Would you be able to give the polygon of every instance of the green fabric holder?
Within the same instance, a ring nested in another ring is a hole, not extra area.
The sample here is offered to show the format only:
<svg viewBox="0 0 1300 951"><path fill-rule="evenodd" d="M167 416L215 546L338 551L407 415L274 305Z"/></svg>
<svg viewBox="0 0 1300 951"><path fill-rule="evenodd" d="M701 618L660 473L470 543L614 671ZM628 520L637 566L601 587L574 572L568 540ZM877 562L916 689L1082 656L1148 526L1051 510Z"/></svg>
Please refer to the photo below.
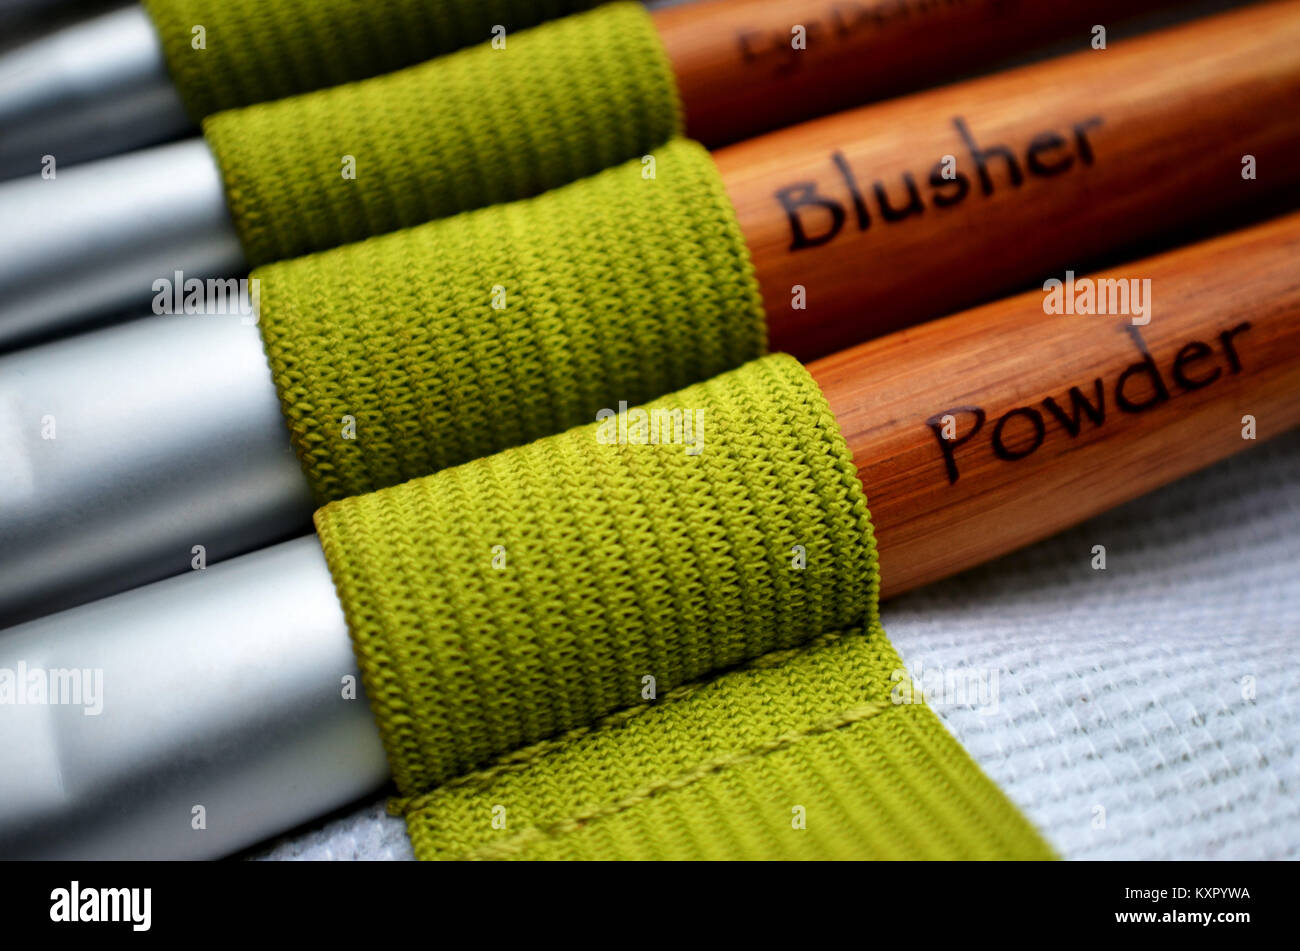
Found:
<svg viewBox="0 0 1300 951"><path fill-rule="evenodd" d="M647 153L681 131L682 119L675 79L652 20L639 3L614 3L511 35L504 50L485 43L399 71L350 84L216 114L204 121L204 132L220 166L233 219L251 266L334 247L471 209L530 196Z"/></svg>
<svg viewBox="0 0 1300 951"><path fill-rule="evenodd" d="M167 66L191 115L197 121L217 111L275 99L385 73L488 40L495 25L504 26L509 33L597 5L598 0L142 0L160 36ZM194 48L196 25L205 28L204 48Z"/></svg>
<svg viewBox="0 0 1300 951"><path fill-rule="evenodd" d="M389 810L405 816L416 856L423 859L640 860L752 860L839 859L1048 860L1056 857L1050 846L963 749L924 702L895 704L892 698L906 670L877 622L816 638L800 649L766 655L743 667L608 717L553 743L535 745L416 798L393 800Z"/></svg>
<svg viewBox="0 0 1300 951"><path fill-rule="evenodd" d="M656 177L644 178L639 159L532 199L478 210L354 245L260 269L262 335L294 446L320 502L343 498L411 479L590 421L600 408L634 405L741 365L765 352L765 316L748 252L713 161L700 145L677 139L655 150ZM355 422L349 439L345 416Z"/></svg>
<svg viewBox="0 0 1300 951"><path fill-rule="evenodd" d="M794 359L777 354L646 405L646 415L608 419L369 495L332 503L317 512L316 522L401 797L416 852L420 858L1050 857L1050 850L922 703L894 703L901 664L877 626L878 569L870 518L850 452L815 382ZM692 414L679 433L664 422L675 411Z"/></svg>

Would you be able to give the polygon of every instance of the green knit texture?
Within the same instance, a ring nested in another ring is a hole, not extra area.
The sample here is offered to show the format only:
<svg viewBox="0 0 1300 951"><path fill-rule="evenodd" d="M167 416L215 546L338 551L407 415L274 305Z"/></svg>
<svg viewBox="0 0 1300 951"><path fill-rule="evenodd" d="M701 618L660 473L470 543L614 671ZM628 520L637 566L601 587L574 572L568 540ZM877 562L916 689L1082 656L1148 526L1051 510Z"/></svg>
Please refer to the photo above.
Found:
<svg viewBox="0 0 1300 951"><path fill-rule="evenodd" d="M627 442L608 420L320 510L316 522L398 787L404 796L420 793L501 756L639 703L649 676L662 692L862 618L874 602L878 576L867 508L849 452L818 387L793 357L773 356L646 405L647 414L683 412L680 432L661 423L657 445L636 442L629 415Z"/></svg>
<svg viewBox="0 0 1300 951"><path fill-rule="evenodd" d="M875 622L817 638L801 649L769 654L739 669L630 708L556 742L537 744L422 796L391 803L391 811L405 814L416 856L423 859L643 860L842 859L1051 859L1057 856L1036 830L969 756L923 702L895 702L912 696L905 667Z"/></svg>
<svg viewBox="0 0 1300 951"><path fill-rule="evenodd" d="M419 858L645 859L838 858L1051 858L1051 850L924 705L877 624L878 566L869 514L851 454L817 384L793 358L776 354L649 404L644 415L617 416L400 486L325 506L315 519L400 794L391 809L404 814ZM667 413L681 410L698 422L665 439Z"/></svg>
<svg viewBox="0 0 1300 951"><path fill-rule="evenodd" d="M346 83L409 66L491 38L493 27L504 26L509 33L597 5L598 0L142 0L160 35L167 66L189 111L196 121L214 112ZM194 26L204 26L204 49L194 49Z"/></svg>
<svg viewBox="0 0 1300 951"><path fill-rule="evenodd" d="M471 209L534 195L651 151L682 129L681 110L672 70L649 15L638 3L616 3L511 35L504 50L483 44L391 74L211 116L203 127L221 168L232 217L251 266L330 248Z"/></svg>
<svg viewBox="0 0 1300 951"><path fill-rule="evenodd" d="M262 335L293 443L320 502L341 499L415 478L590 421L598 410L624 401L633 406L743 364L765 352L763 305L744 240L711 157L698 144L677 139L655 150L657 176L647 180L638 159L528 201L495 206L340 249L260 269ZM345 438L344 417L355 420L355 438Z"/></svg>

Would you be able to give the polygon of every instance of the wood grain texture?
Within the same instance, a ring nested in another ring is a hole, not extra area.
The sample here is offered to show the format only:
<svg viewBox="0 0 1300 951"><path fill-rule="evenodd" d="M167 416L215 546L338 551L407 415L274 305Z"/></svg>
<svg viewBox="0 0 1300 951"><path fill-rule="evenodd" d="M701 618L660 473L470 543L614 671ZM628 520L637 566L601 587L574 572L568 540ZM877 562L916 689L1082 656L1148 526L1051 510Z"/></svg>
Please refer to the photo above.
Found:
<svg viewBox="0 0 1300 951"><path fill-rule="evenodd" d="M1031 543L1300 424L1300 214L1091 277L1151 280L1151 323L1135 327L1127 317L1046 315L1043 291L1032 292L894 334L810 364L809 370L822 387L854 454L877 533L885 595L931 582ZM946 450L936 418L947 414L955 419ZM1243 416L1256 419L1257 441L1243 439ZM1103 415L1096 419L1075 402L1072 387ZM1155 363L1147 364L1135 332Z"/></svg>
<svg viewBox="0 0 1300 951"><path fill-rule="evenodd" d="M677 77L689 134L713 148L790 124L942 82L1015 53L1074 33L1081 49L1087 48L1093 23L1109 24L1122 16L1164 4L1163 0L699 0L652 13ZM792 44L796 25L805 28L806 48L797 51Z"/></svg>
<svg viewBox="0 0 1300 951"><path fill-rule="evenodd" d="M1300 184L1300 2L1263 4L1125 42L822 119L714 152L751 251L766 303L772 347L808 360L892 330L1022 289L1070 267L1082 272L1100 258L1275 199ZM1242 158L1255 156L1257 179L1242 179ZM806 288L806 310L794 309L792 287ZM1005 146L1016 167L1001 152L984 155L983 176L975 154ZM887 221L876 182L896 218ZM959 178L943 179L944 155ZM918 204L911 206L906 176L911 176ZM844 171L855 183L860 207Z"/></svg>

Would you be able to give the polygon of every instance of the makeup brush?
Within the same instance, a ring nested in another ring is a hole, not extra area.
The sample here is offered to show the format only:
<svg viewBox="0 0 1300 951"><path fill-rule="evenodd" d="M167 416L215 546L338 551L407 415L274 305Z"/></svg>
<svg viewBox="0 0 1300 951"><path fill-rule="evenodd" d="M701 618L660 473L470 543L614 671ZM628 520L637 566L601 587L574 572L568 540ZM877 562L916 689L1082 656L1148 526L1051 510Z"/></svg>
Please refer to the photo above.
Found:
<svg viewBox="0 0 1300 951"><path fill-rule="evenodd" d="M279 3L245 4L161 1L131 6L68 27L0 58L0 160L0 179L39 171L43 155L52 154L64 165L152 145L197 128L197 121L214 112L302 93L404 68L474 43L508 39L515 31L596 5L596 0L516 4L504 21L502 7L462 2L411 3L379 13L354 0L314 4L309 29L295 18L302 9ZM715 146L795 121L944 80L1001 56L1134 13L1132 2L1055 3L987 0L955 4L881 3L831 4L809 0L700 0L651 13L680 83L690 133ZM279 71L256 56L272 43L296 68ZM1136 9L1158 6L1157 0L1144 0Z"/></svg>
<svg viewBox="0 0 1300 951"><path fill-rule="evenodd" d="M772 347L805 359L1074 270L1131 242L1149 241L1281 196L1300 179L1300 126L1287 110L1300 96L1300 4L1261 7L1160 35L829 118L707 155L683 141L656 149L658 178L647 179L639 160L517 205L485 210L259 271L262 333L274 372L268 372L252 316L186 316L170 291L160 296L171 315L0 358L0 401L10 407L0 495L0 627L190 569L198 545L209 563L304 531L313 502L377 489L580 424L600 407L639 403L735 367ZM1256 164L1257 178L1243 178L1243 155ZM277 388L290 430L274 408ZM309 475L295 469L291 441Z"/></svg>
<svg viewBox="0 0 1300 951"><path fill-rule="evenodd" d="M153 282L180 272L197 279L238 275L250 268L490 204L528 196L651 151L683 128L709 145L935 80L1048 36L1074 30L1086 49L1096 5L982 0L964 3L869 6L829 5L819 0L729 0L686 5L648 14L634 3L613 4L517 33L502 50L487 44L359 83L213 116L204 125L205 137L72 169L31 112L66 96L59 83L24 65L34 89L0 94L0 137L25 150L28 176L0 188L0 349L148 303ZM123 101L123 112L149 112L144 104L161 95L140 77L159 74L154 67L113 66L142 88ZM90 113L110 125L105 140L129 133L131 116L91 106ZM102 23L102 29L149 34L129 9ZM98 58L114 57L121 44L80 39ZM150 130L174 132L174 121L148 121ZM73 58L80 67L97 69L88 54ZM31 53L31 61L57 61L50 55ZM219 55L217 36L205 56ZM1128 6L1106 2L1102 13Z"/></svg>
<svg viewBox="0 0 1300 951"><path fill-rule="evenodd" d="M430 662L441 656L435 630L460 638L462 669L429 668L426 679L450 698L444 711L454 729L459 703L501 703L502 724L515 724L513 682L460 693L464 667L504 650L523 668L538 663L568 670L562 638L550 658L515 652L521 633L495 614L491 584L539 584L542 600L558 597L530 567L532 531L578 580L585 597L616 600L621 587L733 570L760 607L797 582L742 561L715 563L736 548L753 548L786 565L789 521L766 513L755 496L711 488L709 467L772 462L790 500L839 495L831 429L842 435L873 513L882 595L895 595L1023 546L1300 424L1300 288L1295 279L1300 215L1293 216L1101 273L1071 279L1071 301L1148 281L1149 323L1130 314L1056 313L1064 289L1038 290L897 333L812 363L791 404L715 403L687 444L609 446L596 424L370 496L330 506L317 516L331 553L328 567L315 538L304 538L12 629L0 638L0 688L9 670L11 691L0 709L0 857L211 857L228 854L375 790L385 779L384 752L349 649L340 591L364 658L371 658L374 617L403 615L402 637L427 640ZM550 535L570 523L566 505L547 511L529 504L530 482L490 484L504 471L526 474L534 461L575 489L572 508L609 503L609 520L574 521L591 534ZM716 381L652 404L692 411L720 393L755 399L777 379L803 373L788 357L772 356L726 376L749 386ZM866 569L833 545L799 536L808 547L807 576L840 588L846 602L873 593ZM698 518L724 532L721 548L659 548L661 564L618 560L619 547ZM562 625L583 625L585 651L623 644L634 658L636 636L619 626L639 615L624 608L558 616ZM494 575L477 500L445 524L425 523L417 514L434 504L458 511L468 492L501 499L500 518L485 528L501 539L512 566ZM52 671L77 671L79 695L59 704L17 703L13 688L20 668L31 683ZM405 550L408 535L421 536L401 570L440 564L445 577L368 575L363 567L390 546ZM676 610L721 642L706 658L725 655L725 616L738 605L695 604L684 596ZM806 429L813 381L831 411L816 433ZM474 763L498 741L465 735L456 741ZM807 638L840 621L802 614ZM575 451L591 461L580 473L567 468ZM652 669L678 669L671 649ZM379 525L366 520L383 514L406 513ZM615 471L620 494L604 496ZM387 598L407 598L404 615Z"/></svg>
<svg viewBox="0 0 1300 951"><path fill-rule="evenodd" d="M891 596L956 573L1049 535L1300 425L1300 291L1294 266L1300 247L1300 216L1294 216L1098 275L1074 287L1076 302L1092 291L1112 300L1126 290L1147 295L1147 316L1050 312L1054 292L1037 291L917 327L836 354L809 365L852 449L880 543L882 596Z"/></svg>
<svg viewBox="0 0 1300 951"><path fill-rule="evenodd" d="M539 3L513 3L503 23L504 6L454 0L388 3L381 10L355 0L326 0L312 4L306 20L303 7L281 2L240 3L223 0L161 0L148 4L129 4L59 28L0 55L0 179L39 174L44 156L51 155L63 166L149 146L195 132L201 119L216 111L274 99L396 70L490 38L494 25L513 32L595 5L599 0L555 0ZM376 41L375 32L390 34Z"/></svg>
<svg viewBox="0 0 1300 951"><path fill-rule="evenodd" d="M14 49L0 52L0 180L29 175L38 177L49 156L66 167L79 162L125 152L193 133L194 126L160 59L141 55L140 50L159 49L156 32L138 7L125 7L102 13L83 22L69 25Z"/></svg>

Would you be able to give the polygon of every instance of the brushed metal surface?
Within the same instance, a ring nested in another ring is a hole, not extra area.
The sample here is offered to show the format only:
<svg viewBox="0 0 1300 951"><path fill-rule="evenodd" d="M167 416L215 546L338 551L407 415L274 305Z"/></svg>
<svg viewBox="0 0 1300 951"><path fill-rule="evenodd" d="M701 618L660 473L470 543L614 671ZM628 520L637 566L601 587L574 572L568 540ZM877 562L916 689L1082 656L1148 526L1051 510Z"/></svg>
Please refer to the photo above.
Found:
<svg viewBox="0 0 1300 951"><path fill-rule="evenodd" d="M160 143L195 131L169 75L156 31L142 7L133 5L68 25L0 55L0 179L39 174L43 155L53 155L61 167Z"/></svg>
<svg viewBox="0 0 1300 951"><path fill-rule="evenodd" d="M55 179L29 176L0 184L0 351L75 328L98 317L149 308L155 295L154 282L182 273L185 278L238 277L248 269L227 207L219 169L204 139L193 139L57 171Z"/></svg>
<svg viewBox="0 0 1300 951"><path fill-rule="evenodd" d="M195 546L202 546L208 564L309 531L313 499L289 440L256 325L237 315L152 316L0 357L0 628L190 570Z"/></svg>
<svg viewBox="0 0 1300 951"><path fill-rule="evenodd" d="M61 687L60 703L0 702L0 859L201 859L225 856L373 793L388 780L385 756L357 671L344 619L318 541L313 535L1 632L0 673L22 671L26 681L79 672L81 695ZM356 678L356 699L345 699L344 678Z"/></svg>

